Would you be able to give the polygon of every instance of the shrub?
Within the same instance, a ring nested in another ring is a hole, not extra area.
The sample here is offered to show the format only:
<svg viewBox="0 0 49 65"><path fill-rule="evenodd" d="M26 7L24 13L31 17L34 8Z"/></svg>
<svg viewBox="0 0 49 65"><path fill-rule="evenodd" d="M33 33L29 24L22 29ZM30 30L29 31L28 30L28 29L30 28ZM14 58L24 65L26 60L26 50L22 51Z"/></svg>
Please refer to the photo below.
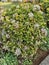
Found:
<svg viewBox="0 0 49 65"><path fill-rule="evenodd" d="M16 55L19 56L20 56L24 58L34 59L33 58L35 54L36 54L38 49L47 50L49 49L49 45L48 40L49 40L48 35L48 31L47 33L48 28L46 27L46 23L44 17L45 14L44 13L41 9L39 5L34 5L31 3L23 3L19 4L12 4L9 8L5 8L2 10L2 14L0 15L2 15L0 25L0 31L1 29L0 33L1 37L0 35L1 38L0 39L1 45L2 43L1 50L12 52Z"/></svg>

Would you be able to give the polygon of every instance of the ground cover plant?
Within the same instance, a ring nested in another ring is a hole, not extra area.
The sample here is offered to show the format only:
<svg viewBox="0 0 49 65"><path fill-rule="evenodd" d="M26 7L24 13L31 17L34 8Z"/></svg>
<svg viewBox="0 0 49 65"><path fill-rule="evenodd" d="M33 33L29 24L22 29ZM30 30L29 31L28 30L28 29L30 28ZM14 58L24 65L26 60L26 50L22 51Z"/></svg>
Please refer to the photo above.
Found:
<svg viewBox="0 0 49 65"><path fill-rule="evenodd" d="M32 3L23 3L19 4L21 3L15 3L17 4L13 3L13 4L7 7L3 7L1 11L0 26L0 52L1 50L0 55L1 58L0 59L0 64L3 65L3 64L6 65L19 65L19 63L22 65L32 65L32 63L37 53L37 50L40 49L46 51L49 49L49 34L48 36L49 32L49 29L47 27L47 21L49 21L47 17L45 21L45 18L48 14L49 16L49 9L47 4L42 7L46 7L47 6L46 10L47 14L45 12L45 8L42 12L41 6L40 8L40 5L36 4L33 5ZM22 59L24 60L21 60Z"/></svg>

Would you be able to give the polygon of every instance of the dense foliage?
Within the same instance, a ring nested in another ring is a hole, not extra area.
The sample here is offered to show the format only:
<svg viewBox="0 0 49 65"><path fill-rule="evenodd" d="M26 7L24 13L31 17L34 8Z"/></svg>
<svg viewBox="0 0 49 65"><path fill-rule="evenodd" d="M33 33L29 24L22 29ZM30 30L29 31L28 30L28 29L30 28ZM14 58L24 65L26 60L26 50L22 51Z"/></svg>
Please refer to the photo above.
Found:
<svg viewBox="0 0 49 65"><path fill-rule="evenodd" d="M19 65L17 64L22 62L22 65L32 65L32 61L27 59L23 60L23 62L17 59L17 57L12 53L8 53L4 54L2 58L0 60L0 65Z"/></svg>
<svg viewBox="0 0 49 65"><path fill-rule="evenodd" d="M49 15L48 17L49 13L49 8L47 4L44 4L42 7L45 7L44 11L43 9L43 12L40 6L41 5L34 5L31 3L22 3L20 5L19 3L15 4L9 5L11 6L7 8L7 7L2 9L1 11L2 15L1 13L0 24L0 50L2 54L3 52L2 51L6 52L5 51L11 52L18 57L23 57L21 58L32 60L36 54L38 49L45 50L46 52L49 48L49 37L48 33L49 33L47 26L47 23L45 22L49 21L48 18L49 20ZM0 63L1 62L0 64L3 65L1 63L6 63L4 65L8 65L6 64L10 65L11 64L12 65L17 65L15 64L13 64L18 61L15 61L15 56L14 58L13 56L11 57L10 53L8 57L7 55L9 54L6 55L4 56L6 57L2 56L4 57L0 59ZM27 60L23 60L26 62L23 62L23 65L30 65L26 63L30 63L28 62L33 63ZM13 60L9 59L11 58L14 59L15 62L14 63L12 64ZM45 13L45 9L46 9L46 11ZM45 17L47 16L47 18ZM11 63L9 64L7 63ZM45 19L46 18L46 21ZM18 65L18 62L17 64ZM46 13L47 12L47 14Z"/></svg>

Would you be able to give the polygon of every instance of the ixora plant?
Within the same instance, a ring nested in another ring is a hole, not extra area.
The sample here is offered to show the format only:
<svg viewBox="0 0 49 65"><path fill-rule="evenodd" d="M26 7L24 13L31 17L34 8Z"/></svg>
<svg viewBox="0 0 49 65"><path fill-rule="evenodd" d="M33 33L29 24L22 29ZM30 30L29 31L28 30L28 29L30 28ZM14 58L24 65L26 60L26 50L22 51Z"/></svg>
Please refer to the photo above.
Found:
<svg viewBox="0 0 49 65"><path fill-rule="evenodd" d="M3 8L3 10L1 10L0 26L0 49L2 54L2 51L6 52L4 51L12 52L15 56L16 54L17 58L29 59L24 61L26 62L21 63L24 65L32 65L30 64L26 64L30 62L31 64L31 62L34 58L36 56L37 52L38 49L45 50L45 51L49 49L49 43L48 39L49 41L48 32L47 30L49 29L46 27L46 21L45 23L44 15L45 15L43 11L41 11L41 7L38 5L34 5L31 3L23 3L19 4L20 3L16 4L13 4L9 7L11 8ZM4 59L1 58L0 62L2 59L4 63L5 62ZM7 59L6 56L5 59ZM17 64L13 64L14 65L15 65ZM12 64L11 62L11 65L12 65ZM5 65L7 65L6 63ZM28 61L29 60L31 61Z"/></svg>

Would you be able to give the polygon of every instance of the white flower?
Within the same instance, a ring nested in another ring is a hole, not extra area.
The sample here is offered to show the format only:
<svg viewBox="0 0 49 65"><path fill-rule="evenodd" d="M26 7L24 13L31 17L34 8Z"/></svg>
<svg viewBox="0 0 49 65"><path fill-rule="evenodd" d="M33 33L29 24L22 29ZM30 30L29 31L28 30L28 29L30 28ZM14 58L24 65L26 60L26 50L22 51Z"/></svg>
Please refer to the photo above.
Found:
<svg viewBox="0 0 49 65"><path fill-rule="evenodd" d="M10 35L8 34L6 34L6 38L10 38Z"/></svg>
<svg viewBox="0 0 49 65"><path fill-rule="evenodd" d="M29 15L28 16L31 18L35 15L31 12L27 14Z"/></svg>
<svg viewBox="0 0 49 65"><path fill-rule="evenodd" d="M38 5L34 5L33 7L33 11L35 11L40 10L40 6Z"/></svg>
<svg viewBox="0 0 49 65"><path fill-rule="evenodd" d="M39 28L40 25L37 23L34 25L34 28Z"/></svg>
<svg viewBox="0 0 49 65"><path fill-rule="evenodd" d="M19 21L17 21L17 22L12 25L16 28L19 28Z"/></svg>
<svg viewBox="0 0 49 65"><path fill-rule="evenodd" d="M15 55L19 56L21 53L21 52L20 48L17 48L15 52Z"/></svg>
<svg viewBox="0 0 49 65"><path fill-rule="evenodd" d="M41 29L42 35L43 33L46 37L47 35L47 30L43 28Z"/></svg>

